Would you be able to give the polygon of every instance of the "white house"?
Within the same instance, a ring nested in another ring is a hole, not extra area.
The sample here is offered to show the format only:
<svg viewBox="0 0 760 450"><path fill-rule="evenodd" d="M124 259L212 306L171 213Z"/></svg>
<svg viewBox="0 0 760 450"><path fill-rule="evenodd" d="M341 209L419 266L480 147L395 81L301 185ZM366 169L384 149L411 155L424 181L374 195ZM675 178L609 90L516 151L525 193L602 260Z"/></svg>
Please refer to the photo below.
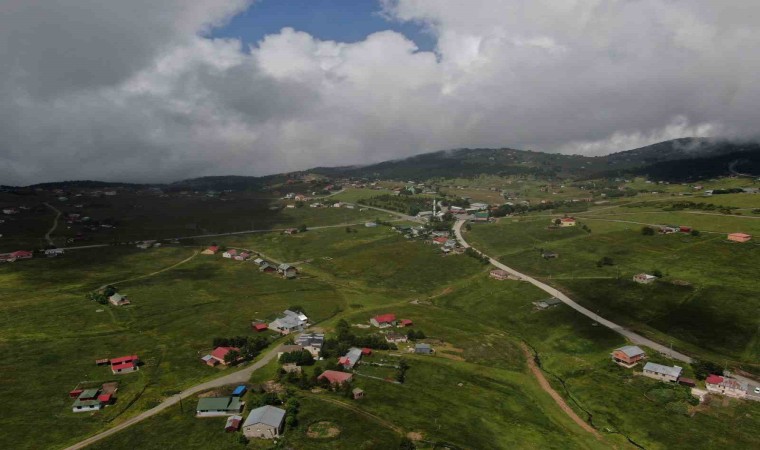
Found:
<svg viewBox="0 0 760 450"><path fill-rule="evenodd" d="M226 251L225 251L222 256L225 258L231 259L232 258L237 255L237 250L235 249L230 249Z"/></svg>
<svg viewBox="0 0 760 450"><path fill-rule="evenodd" d="M657 380L671 382L676 382L680 376L682 371L682 367L676 366L672 367L650 362L647 362L643 369L643 375Z"/></svg>
<svg viewBox="0 0 760 450"><path fill-rule="evenodd" d="M284 335L290 334L292 332L296 332L303 331L308 325L308 317L302 313L286 310L282 317L276 319L268 325L269 329L276 331Z"/></svg>

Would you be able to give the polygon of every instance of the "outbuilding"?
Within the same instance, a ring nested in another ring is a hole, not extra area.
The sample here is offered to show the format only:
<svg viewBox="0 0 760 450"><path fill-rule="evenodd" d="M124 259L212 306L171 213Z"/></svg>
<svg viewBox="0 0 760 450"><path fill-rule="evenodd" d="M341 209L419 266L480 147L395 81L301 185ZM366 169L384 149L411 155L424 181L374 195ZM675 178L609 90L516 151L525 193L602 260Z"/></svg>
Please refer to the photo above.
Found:
<svg viewBox="0 0 760 450"><path fill-rule="evenodd" d="M244 435L249 438L273 439L280 436L283 430L284 419L286 414L285 410L269 405L265 405L251 411L243 424L242 429Z"/></svg>

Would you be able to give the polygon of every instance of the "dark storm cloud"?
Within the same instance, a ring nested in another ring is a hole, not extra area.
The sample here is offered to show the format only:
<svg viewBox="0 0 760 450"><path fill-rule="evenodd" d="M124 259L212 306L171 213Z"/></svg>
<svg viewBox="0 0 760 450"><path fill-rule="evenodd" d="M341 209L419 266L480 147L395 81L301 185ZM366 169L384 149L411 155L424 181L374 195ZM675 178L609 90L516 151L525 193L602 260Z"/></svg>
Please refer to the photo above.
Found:
<svg viewBox="0 0 760 450"><path fill-rule="evenodd" d="M760 12L760 4L701 0L569 1L474 0L466 2L403 0L381 2L389 19L422 23L439 41L435 52L418 52L413 43L395 32L376 33L355 44L325 41L288 28L245 50L239 41L204 39L206 32L244 8L248 1L139 0L124 2L98 0L47 1L25 0L0 3L0 183L21 183L80 178L132 181L165 181L210 174L260 174L325 165L365 163L446 148L500 146L593 154L628 149L679 136L756 136L760 115L756 107L760 92L754 80L760 69L760 34L750 18Z"/></svg>

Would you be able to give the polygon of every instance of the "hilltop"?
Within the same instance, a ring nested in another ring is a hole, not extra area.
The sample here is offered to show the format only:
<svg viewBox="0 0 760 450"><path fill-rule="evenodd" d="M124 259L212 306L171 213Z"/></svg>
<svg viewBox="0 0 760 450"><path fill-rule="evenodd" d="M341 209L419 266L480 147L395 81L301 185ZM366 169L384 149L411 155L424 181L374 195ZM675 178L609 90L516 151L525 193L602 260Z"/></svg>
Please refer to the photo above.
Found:
<svg viewBox="0 0 760 450"><path fill-rule="evenodd" d="M158 188L171 191L189 190L254 191L308 175L314 178L329 177L405 180L428 180L438 178L471 178L481 175L509 176L528 175L547 180L586 179L633 176L646 176L657 181L690 181L730 175L760 176L760 144L753 142L736 142L703 138L680 138L635 149L616 152L601 156L570 155L508 148L493 149L485 148L444 150L417 155L406 158L359 166L319 167L302 171L262 176L224 175L192 178L169 183L134 184L130 183L97 181L66 181L35 184L27 187L48 189L120 187L129 188ZM13 186L1 186L5 189L19 189Z"/></svg>

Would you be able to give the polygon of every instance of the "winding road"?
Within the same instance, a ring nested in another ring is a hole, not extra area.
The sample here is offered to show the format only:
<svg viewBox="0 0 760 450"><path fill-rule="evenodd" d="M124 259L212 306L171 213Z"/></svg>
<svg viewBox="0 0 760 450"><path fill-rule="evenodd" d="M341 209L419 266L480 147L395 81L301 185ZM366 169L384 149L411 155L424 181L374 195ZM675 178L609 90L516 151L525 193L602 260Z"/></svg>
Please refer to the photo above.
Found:
<svg viewBox="0 0 760 450"><path fill-rule="evenodd" d="M653 349L666 356L683 362L692 363L692 358L640 335L624 327L602 317L577 303L560 291L544 283L505 265L484 253L479 252L487 257L492 265L534 285L548 294L558 299L578 312L600 324L622 335L637 345L642 345ZM473 248L465 240L462 235L461 228L466 221L458 220L454 227L455 237L464 248Z"/></svg>
<svg viewBox="0 0 760 450"><path fill-rule="evenodd" d="M50 236L56 229L58 225L58 221L62 213L62 212L55 207L50 204L46 202L44 204L49 208L53 210L56 214L52 227L49 229L45 235L45 239L49 245L53 246L55 245Z"/></svg>

